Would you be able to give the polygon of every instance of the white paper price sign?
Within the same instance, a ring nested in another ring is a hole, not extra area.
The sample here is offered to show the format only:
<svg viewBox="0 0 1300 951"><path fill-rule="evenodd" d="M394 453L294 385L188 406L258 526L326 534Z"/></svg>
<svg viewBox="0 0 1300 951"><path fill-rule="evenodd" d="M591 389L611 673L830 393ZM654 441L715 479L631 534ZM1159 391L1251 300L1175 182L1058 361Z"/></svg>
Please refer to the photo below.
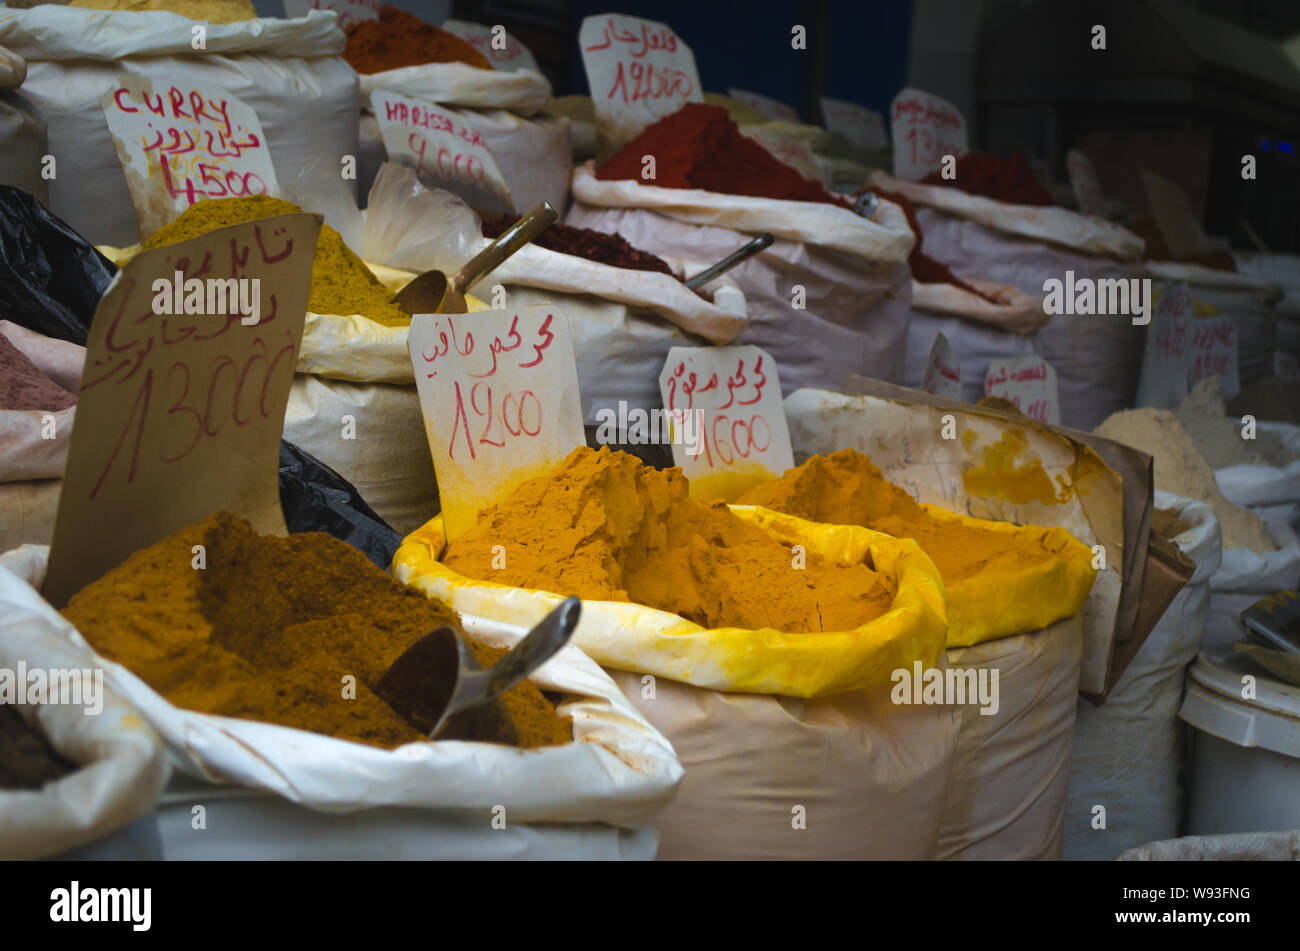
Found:
<svg viewBox="0 0 1300 951"><path fill-rule="evenodd" d="M222 89L177 81L170 82L138 76L124 76L99 100L128 186L143 241L200 199L278 193L278 186L270 154L255 111Z"/></svg>
<svg viewBox="0 0 1300 951"><path fill-rule="evenodd" d="M529 49L500 25L490 27L482 24L454 19L449 19L442 23L442 28L465 40L486 58L494 68L504 71L530 70L540 72L537 61Z"/></svg>
<svg viewBox="0 0 1300 951"><path fill-rule="evenodd" d="M956 400L961 400L960 363L944 333L938 333L928 355L923 378L923 389L928 393Z"/></svg>
<svg viewBox="0 0 1300 951"><path fill-rule="evenodd" d="M955 105L937 96L908 87L903 89L891 103L890 137L893 143L894 176L909 180L919 180L938 168L945 155L962 156L968 151L966 122Z"/></svg>
<svg viewBox="0 0 1300 951"><path fill-rule="evenodd" d="M1020 358L995 360L990 364L985 381L985 395L1002 397L1010 401L1028 418L1055 425L1060 423L1059 391L1056 371L1042 357L1030 356Z"/></svg>
<svg viewBox="0 0 1300 951"><path fill-rule="evenodd" d="M1169 408L1177 406L1188 395L1189 363L1193 302L1188 284L1181 282L1161 291L1148 332L1139 387L1138 405L1144 407Z"/></svg>
<svg viewBox="0 0 1300 951"><path fill-rule="evenodd" d="M800 122L798 113L792 106L780 101L753 91L728 86L727 92L728 96L755 108L769 118L774 120L796 122Z"/></svg>
<svg viewBox="0 0 1300 951"><path fill-rule="evenodd" d="M338 26L344 30L358 22L366 20L379 19L382 5L381 0L284 0L285 16L293 18L305 16L309 10L335 11L338 15Z"/></svg>
<svg viewBox="0 0 1300 951"><path fill-rule="evenodd" d="M720 497L732 502L754 484L778 476L793 467L793 456L776 363L766 351L754 346L698 348L672 347L659 380L663 403L673 428L672 458L689 479L692 496Z"/></svg>
<svg viewBox="0 0 1300 951"><path fill-rule="evenodd" d="M456 538L474 525L479 513L524 480L544 473L585 442L576 367L567 317L555 307L539 305L519 310L487 311L464 315L417 315L412 321L408 344L438 484L448 538Z"/></svg>
<svg viewBox="0 0 1300 951"><path fill-rule="evenodd" d="M383 90L374 90L371 102L389 158L414 169L419 177L428 184L457 194L476 210L500 214L514 211L508 186L490 150L478 132L458 114L450 110Z"/></svg>
<svg viewBox="0 0 1300 951"><path fill-rule="evenodd" d="M580 29L579 46L594 105L598 142L598 160L603 161L655 121L678 110L684 103L704 101L693 52L668 25L631 16L608 14L584 18Z"/></svg>
<svg viewBox="0 0 1300 951"><path fill-rule="evenodd" d="M1238 362L1238 339L1236 322L1231 316L1222 315L1214 317L1193 318L1191 322L1191 364L1189 374L1189 385L1193 387L1202 379L1212 376L1219 376L1222 393L1225 399L1233 399L1240 390Z"/></svg>
<svg viewBox="0 0 1300 951"><path fill-rule="evenodd" d="M1069 150L1066 161L1067 170L1080 211L1087 215L1104 216L1104 198L1095 168L1087 155L1080 150Z"/></svg>
<svg viewBox="0 0 1300 951"><path fill-rule="evenodd" d="M223 228L179 244L141 252L122 269L97 306L88 337L85 365L58 511L45 594L56 606L138 550L221 509L246 518L260 531L285 533L278 492L279 441L302 334L320 217L294 213Z"/></svg>
<svg viewBox="0 0 1300 951"><path fill-rule="evenodd" d="M865 149L881 149L887 147L889 142L882 116L878 112L852 102L823 97L820 101L826 127L830 132L842 134L853 144Z"/></svg>

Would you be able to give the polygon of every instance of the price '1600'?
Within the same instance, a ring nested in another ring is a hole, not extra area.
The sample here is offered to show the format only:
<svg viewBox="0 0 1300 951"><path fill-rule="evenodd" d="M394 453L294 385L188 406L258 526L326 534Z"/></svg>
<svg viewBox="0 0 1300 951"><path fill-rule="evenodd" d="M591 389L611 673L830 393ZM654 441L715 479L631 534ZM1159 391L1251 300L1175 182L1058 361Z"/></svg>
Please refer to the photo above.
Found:
<svg viewBox="0 0 1300 951"><path fill-rule="evenodd" d="M753 452L765 452L771 444L771 426L762 415L753 415L747 420L740 418L733 419L728 415L722 414L714 417L711 425L705 427L703 447L707 464L712 468L719 463L729 467L737 458L748 459Z"/></svg>
<svg viewBox="0 0 1300 951"><path fill-rule="evenodd" d="M448 448L448 457L454 459L457 448L462 441L470 459L477 459L479 447L485 445L504 449L511 440L536 437L542 430L542 408L540 400L531 390L499 392L487 381L477 381L466 391L458 380L454 385L456 398L454 427Z"/></svg>

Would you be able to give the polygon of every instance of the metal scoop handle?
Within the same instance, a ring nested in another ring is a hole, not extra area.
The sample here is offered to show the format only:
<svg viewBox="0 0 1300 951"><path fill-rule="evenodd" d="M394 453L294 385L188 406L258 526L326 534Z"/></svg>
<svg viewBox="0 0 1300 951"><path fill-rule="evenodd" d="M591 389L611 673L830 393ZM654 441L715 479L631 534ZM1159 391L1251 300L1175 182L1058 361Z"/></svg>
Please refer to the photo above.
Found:
<svg viewBox="0 0 1300 951"><path fill-rule="evenodd" d="M455 714L465 709L489 702L509 690L552 657L567 643L577 625L580 616L581 602L578 597L570 597L553 610L501 659L489 669L462 674L447 708L431 735L435 737L446 721Z"/></svg>
<svg viewBox="0 0 1300 951"><path fill-rule="evenodd" d="M558 213L549 202L543 201L513 224L461 268L452 279L451 288L462 296L483 276L499 266L521 248L550 227L558 219Z"/></svg>
<svg viewBox="0 0 1300 951"><path fill-rule="evenodd" d="M774 235L770 233L763 233L741 247L720 261L685 281L685 286L692 290L697 290L723 273L770 246L774 243Z"/></svg>

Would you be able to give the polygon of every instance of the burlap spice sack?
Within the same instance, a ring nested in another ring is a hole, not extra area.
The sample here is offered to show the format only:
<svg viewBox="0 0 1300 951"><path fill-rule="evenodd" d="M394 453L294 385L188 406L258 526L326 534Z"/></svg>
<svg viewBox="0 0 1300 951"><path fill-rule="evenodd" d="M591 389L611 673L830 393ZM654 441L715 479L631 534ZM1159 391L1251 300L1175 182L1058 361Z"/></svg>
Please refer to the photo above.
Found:
<svg viewBox="0 0 1300 951"><path fill-rule="evenodd" d="M944 635L934 566L912 543L854 526L822 526L763 510L690 500L681 473L650 471L625 454L578 449L551 474L528 483L484 515L479 525L447 547L439 518L407 538L393 561L396 576L471 613L523 625L535 622L564 592L583 595L583 615L574 640L608 668L642 714L672 741L690 777L656 821L665 858L932 858L957 723L950 707L898 705L891 700L893 670L933 667ZM506 570L492 572L482 557L490 538L504 539L512 558ZM806 546L808 572L791 572L789 554L794 543ZM574 551L568 560L553 556L562 547ZM567 539L586 534L585 545Z"/></svg>
<svg viewBox="0 0 1300 951"><path fill-rule="evenodd" d="M482 137L501 171L517 210L525 211L546 199L562 214L567 204L571 148L567 118L536 113L550 97L550 83L535 69L498 70L466 41L407 12L385 5L378 20L361 22L349 28L345 56L360 76L362 113L360 122L359 185L365 195L387 156L369 96L378 89L451 108Z"/></svg>
<svg viewBox="0 0 1300 951"><path fill-rule="evenodd" d="M985 280L1015 287L1032 298L1043 298L1046 279L1066 280L1069 271L1077 278L1126 280L1142 276L1136 263L1144 248L1141 238L1110 222L1057 207L1017 204L968 193L958 188L904 181L876 171L869 179L874 186L901 193L915 203L927 253L963 278ZM1059 383L1062 425L1089 431L1112 412L1134 405L1145 340L1145 325L1134 325L1130 317L1057 315L1032 335L1034 350L1055 368Z"/></svg>
<svg viewBox="0 0 1300 951"><path fill-rule="evenodd" d="M0 320L0 553L26 543L47 544L52 539L58 500L75 411L76 395L53 380L51 371L68 381L66 370L75 365L79 385L79 364L84 358L84 347L48 338ZM44 364L44 369L27 355L29 350Z"/></svg>
<svg viewBox="0 0 1300 951"><path fill-rule="evenodd" d="M43 4L30 10L6 10L0 21L0 44L27 59L28 73L22 92L48 128L50 152L58 158L57 175L50 183L50 209L95 243L126 247L140 240L135 215L99 99L123 74L166 80L181 77L198 84L223 88L257 112L275 166L283 174L319 158L339 169L343 155L357 155L356 117L359 110L357 76L339 56L345 41L333 15L317 10L300 19L265 18L206 24L205 50L191 48L193 20L175 13L87 10Z"/></svg>
<svg viewBox="0 0 1300 951"><path fill-rule="evenodd" d="M949 284L913 282L912 311L909 317L904 384L922 390L928 358L938 334L944 335L960 365L961 400L973 403L984 396L988 367L993 361L1034 355L1033 332L1050 320L1042 310L1041 298L1026 294L1016 288L987 281L970 280L986 297Z"/></svg>
<svg viewBox="0 0 1300 951"><path fill-rule="evenodd" d="M750 325L735 342L763 346L777 361L785 394L801 386L842 386L847 375L855 373L900 383L903 377L906 331L912 284L908 261L915 239L899 206L884 200L872 221L854 214L841 200L772 157L762 146L744 136L721 108L694 103L650 126L598 171L590 161L573 171L573 203L566 222L620 235L639 248L664 257L713 263L764 231L774 234L776 243L729 272L746 296ZM642 157L650 153L657 157L655 181L641 181Z"/></svg>

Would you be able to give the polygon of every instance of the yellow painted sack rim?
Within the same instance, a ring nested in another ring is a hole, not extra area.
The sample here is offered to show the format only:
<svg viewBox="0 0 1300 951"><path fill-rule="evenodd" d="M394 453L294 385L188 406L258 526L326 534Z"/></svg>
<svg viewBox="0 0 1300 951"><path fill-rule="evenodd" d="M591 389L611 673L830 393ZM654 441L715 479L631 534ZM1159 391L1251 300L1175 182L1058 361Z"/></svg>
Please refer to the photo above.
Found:
<svg viewBox="0 0 1300 951"><path fill-rule="evenodd" d="M925 668L937 664L945 648L947 624L944 589L935 565L914 541L897 539L859 526L827 526L749 506L731 506L736 515L758 523L784 543L805 545L808 553L856 563L869 557L876 570L897 577L898 589L890 611L850 631L790 633L769 629L705 628L672 613L625 602L585 601L573 643L603 666L659 676L713 690L811 698L887 684L896 668L911 670L918 660ZM563 599L558 594L466 578L439 562L447 543L442 520L439 515L406 537L394 556L393 573L401 581L447 603L460 612L522 626L532 626Z"/></svg>

